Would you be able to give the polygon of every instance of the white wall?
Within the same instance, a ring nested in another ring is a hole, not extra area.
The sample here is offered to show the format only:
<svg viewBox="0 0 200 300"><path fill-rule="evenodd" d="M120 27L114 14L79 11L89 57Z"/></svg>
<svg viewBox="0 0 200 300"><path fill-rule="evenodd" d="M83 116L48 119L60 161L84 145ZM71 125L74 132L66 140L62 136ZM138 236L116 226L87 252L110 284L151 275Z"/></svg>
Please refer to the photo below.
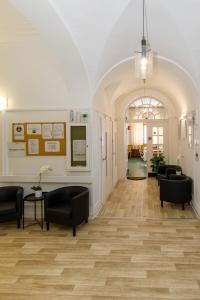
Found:
<svg viewBox="0 0 200 300"><path fill-rule="evenodd" d="M178 152L184 156L180 164L181 164L184 173L191 177L193 180L193 205L198 215L200 216L200 187L199 183L200 173L200 164L199 166L200 150L199 144L200 138L200 127L199 122L200 121L199 114L196 118L194 125L194 138L192 147L189 146L188 139L188 134L185 139L180 139L178 145ZM196 157L196 154L198 154L198 157Z"/></svg>
<svg viewBox="0 0 200 300"><path fill-rule="evenodd" d="M200 217L200 187L199 183L200 173L200 126L200 117L198 120L198 125L195 125L194 132L194 143L195 141L193 148L192 158L190 163L193 163L193 169L194 173L193 179L194 177L194 196L193 205L197 212L199 217Z"/></svg>
<svg viewBox="0 0 200 300"><path fill-rule="evenodd" d="M89 160L90 169L84 172L78 171L74 172L67 169L67 161L69 161L69 149L67 148L67 156L42 156L36 157L26 156L24 151L24 156L18 155L11 155L9 149L12 142L12 123L21 122L67 122L68 127L68 110L37 110L29 110L21 111L17 110L13 111L6 111L0 115L1 130L0 139L1 137L0 150L1 155L0 160L0 185L19 185L24 187L25 195L32 192L31 186L38 184L39 178L38 173L41 165L46 164L50 165L53 170L42 176L41 186L45 192L62 186L71 185L81 185L89 187L90 193L90 217L94 215L93 195L92 174L91 167L92 169L92 161L91 157L92 153L91 144L91 138L89 141ZM69 132L67 132L67 139L69 139ZM91 116L89 112L89 119Z"/></svg>
<svg viewBox="0 0 200 300"><path fill-rule="evenodd" d="M66 106L70 104L69 90L67 85L63 78L58 66L50 52L45 48L44 44L37 40L35 42L31 41L24 44L17 44L10 47L10 45L5 45L0 47L0 54L3 59L0 60L0 67L1 71L0 76L0 94L6 96L8 99L8 109L16 108L39 107L45 107Z"/></svg>
<svg viewBox="0 0 200 300"><path fill-rule="evenodd" d="M93 129L92 133L93 147L93 194L93 199L94 211L96 215L100 210L112 191L114 186L117 181L117 170L115 165L116 161L115 154L116 156L116 150L113 146L113 134L117 135L117 130L116 125L114 121L111 117L104 114L100 112L95 110L93 113L92 127ZM106 145L106 134L107 136L107 148Z"/></svg>

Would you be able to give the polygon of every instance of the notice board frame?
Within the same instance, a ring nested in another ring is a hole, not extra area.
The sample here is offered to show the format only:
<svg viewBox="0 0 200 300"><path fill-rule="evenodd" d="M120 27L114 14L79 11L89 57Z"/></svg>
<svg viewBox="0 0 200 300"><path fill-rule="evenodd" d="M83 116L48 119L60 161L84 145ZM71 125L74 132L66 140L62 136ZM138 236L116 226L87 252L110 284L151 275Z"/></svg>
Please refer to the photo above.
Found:
<svg viewBox="0 0 200 300"><path fill-rule="evenodd" d="M26 155L29 156L66 156L67 149L66 142L66 122L62 122L56 121L58 122L38 122L12 123L12 141L16 143L17 142L25 142L26 144ZM45 125L52 125L52 129L53 128L54 124L60 124L63 129L63 136L59 138L48 138L44 138L42 134L43 123ZM27 127L32 125L37 125L41 126L41 132L39 133L36 132L32 134L28 133L27 128ZM30 153L30 149L29 148L30 144L30 140L37 140L36 144L38 144L38 149L37 153ZM16 124L24 128L24 138L22 137L21 139L15 135ZM54 152L55 151L46 151L45 149L47 148L47 144L51 144L58 148L58 151Z"/></svg>

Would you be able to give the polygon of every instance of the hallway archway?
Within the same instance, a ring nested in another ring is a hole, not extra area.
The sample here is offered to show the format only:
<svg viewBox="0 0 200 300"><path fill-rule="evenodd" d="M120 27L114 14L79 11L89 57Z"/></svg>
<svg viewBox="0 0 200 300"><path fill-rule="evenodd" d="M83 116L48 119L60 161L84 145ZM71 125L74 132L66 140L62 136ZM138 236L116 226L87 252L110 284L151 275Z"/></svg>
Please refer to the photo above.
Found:
<svg viewBox="0 0 200 300"><path fill-rule="evenodd" d="M176 158L179 153L183 154L186 159L182 161L182 167L185 173L192 177L196 181L195 175L191 167L197 163L194 157L195 149L189 149L187 140L180 139L178 130L180 119L189 115L196 110L198 99L198 92L191 77L180 67L177 64L164 59L158 58L157 64L157 68L152 78L147 81L146 88L146 95L150 95L152 98L159 99L167 109L168 115L168 130L170 134L168 142L170 146L168 148L168 163L177 164ZM117 165L117 174L116 179L112 185L107 189L109 195L113 189L118 180L126 178L127 164L126 130L126 112L132 101L144 96L143 82L134 78L134 67L133 60L129 59L119 64L108 73L101 82L94 98L94 107L96 111L96 116L102 118L107 118L116 123L117 142L115 151L110 151L111 155L106 159L113 161L113 153L115 153ZM96 160L100 169L102 165L102 157ZM110 174L111 178L105 182L112 181L112 174ZM105 178L105 174L101 173L102 178ZM199 130L195 135L199 137ZM102 202L106 201L100 196ZM100 139L103 133L100 131Z"/></svg>

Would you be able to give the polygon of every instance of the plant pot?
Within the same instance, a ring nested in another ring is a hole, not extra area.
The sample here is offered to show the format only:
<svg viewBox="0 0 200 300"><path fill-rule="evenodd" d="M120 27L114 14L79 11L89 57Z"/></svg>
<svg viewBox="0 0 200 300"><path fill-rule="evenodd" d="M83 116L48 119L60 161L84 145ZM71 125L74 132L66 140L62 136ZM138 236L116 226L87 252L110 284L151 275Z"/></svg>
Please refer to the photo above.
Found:
<svg viewBox="0 0 200 300"><path fill-rule="evenodd" d="M35 197L38 198L42 197L42 190L36 190L35 193Z"/></svg>

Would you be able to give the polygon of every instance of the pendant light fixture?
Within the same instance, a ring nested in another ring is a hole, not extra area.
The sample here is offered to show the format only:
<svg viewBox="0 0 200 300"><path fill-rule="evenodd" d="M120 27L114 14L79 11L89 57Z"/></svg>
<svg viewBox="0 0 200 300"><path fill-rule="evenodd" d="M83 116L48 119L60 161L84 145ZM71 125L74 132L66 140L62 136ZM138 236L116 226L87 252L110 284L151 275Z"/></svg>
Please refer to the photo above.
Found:
<svg viewBox="0 0 200 300"><path fill-rule="evenodd" d="M153 55L148 39L147 21L146 6L145 0L141 0L143 1L142 18L142 25L143 31L141 43L141 51L139 51L135 52L135 65L136 77L140 79L146 79L152 75L153 67Z"/></svg>

